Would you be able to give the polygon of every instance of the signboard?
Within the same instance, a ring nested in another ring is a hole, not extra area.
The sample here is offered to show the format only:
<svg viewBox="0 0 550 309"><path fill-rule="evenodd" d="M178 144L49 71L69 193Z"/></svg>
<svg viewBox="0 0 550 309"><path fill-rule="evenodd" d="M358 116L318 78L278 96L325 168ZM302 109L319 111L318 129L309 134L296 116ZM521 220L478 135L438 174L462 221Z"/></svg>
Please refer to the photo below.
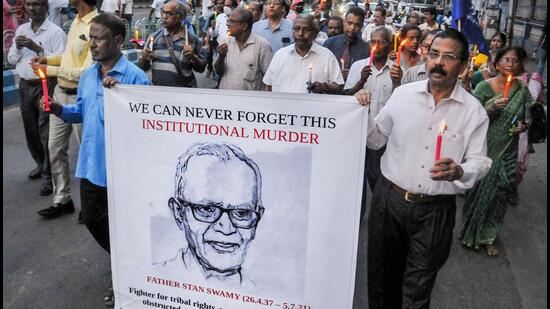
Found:
<svg viewBox="0 0 550 309"><path fill-rule="evenodd" d="M366 143L367 112L352 97L338 96L214 90L122 85L105 91L105 116L112 273L117 308L351 308L353 298L361 197Z"/></svg>

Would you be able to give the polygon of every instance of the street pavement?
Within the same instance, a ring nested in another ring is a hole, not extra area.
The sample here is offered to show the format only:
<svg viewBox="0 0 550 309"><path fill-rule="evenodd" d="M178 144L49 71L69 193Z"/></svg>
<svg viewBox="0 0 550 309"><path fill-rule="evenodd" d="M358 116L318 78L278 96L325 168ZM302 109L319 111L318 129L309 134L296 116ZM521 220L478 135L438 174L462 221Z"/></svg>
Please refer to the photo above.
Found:
<svg viewBox="0 0 550 309"><path fill-rule="evenodd" d="M77 210L74 214L51 220L42 220L36 212L50 205L52 196L44 197L39 196L40 180L29 180L26 174L35 167L26 147L19 109L15 106L3 111L3 273L3 308L103 308L103 297L110 283L110 263L108 254L100 248L84 226L77 223L77 213L80 208L78 179L72 178L73 196ZM520 186L520 204L508 209L503 229L498 244L502 251L498 258L490 258L482 251L464 250L455 236L450 257L438 276L432 299L432 308L441 309L541 309L547 307L547 269L546 265L547 231L547 143L535 145L536 153L531 155L529 168L524 181ZM354 308L367 308L366 263L366 217L360 228ZM74 175L78 146L73 136L70 147L71 174ZM214 86L213 80L198 76L199 86L210 88ZM462 199L458 199L456 235L460 227Z"/></svg>

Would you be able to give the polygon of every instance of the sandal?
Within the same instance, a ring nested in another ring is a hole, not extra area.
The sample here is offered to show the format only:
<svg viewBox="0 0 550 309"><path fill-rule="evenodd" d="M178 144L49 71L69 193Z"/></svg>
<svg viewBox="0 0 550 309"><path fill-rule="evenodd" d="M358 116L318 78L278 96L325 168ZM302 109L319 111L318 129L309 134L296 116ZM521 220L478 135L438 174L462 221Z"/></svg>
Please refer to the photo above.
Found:
<svg viewBox="0 0 550 309"><path fill-rule="evenodd" d="M104 302L106 307L114 307L115 303L114 292L113 288L109 288L107 291L108 294L104 297Z"/></svg>
<svg viewBox="0 0 550 309"><path fill-rule="evenodd" d="M495 245L491 245L493 244L489 245L486 245L486 252L488 256L494 258L498 257L499 252Z"/></svg>

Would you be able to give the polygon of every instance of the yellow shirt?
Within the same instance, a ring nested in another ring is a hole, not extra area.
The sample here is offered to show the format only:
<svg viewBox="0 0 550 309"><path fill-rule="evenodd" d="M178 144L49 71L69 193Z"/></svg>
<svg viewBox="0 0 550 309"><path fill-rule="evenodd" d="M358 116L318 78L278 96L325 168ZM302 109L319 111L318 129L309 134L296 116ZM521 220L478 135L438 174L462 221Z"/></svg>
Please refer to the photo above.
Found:
<svg viewBox="0 0 550 309"><path fill-rule="evenodd" d="M91 21L95 16L99 15L96 9L81 18L77 15L71 24L67 39L67 45L64 53L59 55L47 56L47 64L46 74L49 76L58 76L58 85L68 88L77 88L79 80L83 70L87 68L93 64L89 47L90 43L89 36Z"/></svg>

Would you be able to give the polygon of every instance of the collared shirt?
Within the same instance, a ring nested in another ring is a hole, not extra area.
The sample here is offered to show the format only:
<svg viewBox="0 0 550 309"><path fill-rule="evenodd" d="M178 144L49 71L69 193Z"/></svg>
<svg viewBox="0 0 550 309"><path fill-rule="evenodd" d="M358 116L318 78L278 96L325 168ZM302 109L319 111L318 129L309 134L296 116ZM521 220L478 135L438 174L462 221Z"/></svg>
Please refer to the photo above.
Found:
<svg viewBox="0 0 550 309"><path fill-rule="evenodd" d="M370 53L370 49L369 44L357 37L355 41L349 45L349 52L351 64L346 63L346 67L350 68L353 63L359 60L364 59L368 57ZM347 41L345 34L341 34L327 39L322 46L327 48L334 54L337 59L343 59L344 51L346 47Z"/></svg>
<svg viewBox="0 0 550 309"><path fill-rule="evenodd" d="M16 31L15 36L23 35L32 40L37 44L43 47L44 51L44 55L54 55L63 53L66 43L66 36L62 29L48 20L46 19L39 28L36 33L32 30L31 22L26 23L19 26ZM38 56L35 52L27 48L17 49L15 41L10 48L8 54L8 62L16 66L16 73L22 78L26 80L32 80L38 78L29 63L31 58Z"/></svg>
<svg viewBox="0 0 550 309"><path fill-rule="evenodd" d="M228 42L228 51L225 60L225 69L220 82L220 89L251 90L262 90L262 81L263 77L267 71L273 55L269 43L263 38L251 32L242 50L235 38L231 37Z"/></svg>
<svg viewBox="0 0 550 309"><path fill-rule="evenodd" d="M433 26L430 26L426 23L424 23L419 25L419 29L422 31L426 30L430 31L438 29L442 29L442 26L436 22Z"/></svg>
<svg viewBox="0 0 550 309"><path fill-rule="evenodd" d="M391 33L393 36L394 30L394 29L392 26L384 24L384 25L379 26L375 25L377 24L371 23L364 28L362 35L362 39L366 42L370 42L372 32L378 28L382 27L386 27Z"/></svg>
<svg viewBox="0 0 550 309"><path fill-rule="evenodd" d="M215 25L215 32L217 36L217 41L220 45L224 43L227 37L228 28L227 26L227 22L228 16L224 13L217 15Z"/></svg>
<svg viewBox="0 0 550 309"><path fill-rule="evenodd" d="M409 83L418 81L425 80L428 78L426 70L426 65L427 64L423 63L416 66L410 68L406 70L403 74L402 80L401 81L401 85L403 85Z"/></svg>
<svg viewBox="0 0 550 309"><path fill-rule="evenodd" d="M180 76L172 60L168 47L164 38L170 36L169 32L163 28L152 34L154 39L153 48L154 58L152 62L152 80L154 85L169 86L192 87L197 87L196 79L192 69L192 64L182 53L185 42L185 35L183 30L176 36L172 38L172 47L179 64L184 77ZM189 32L189 43L192 47L196 56L203 58L202 51L202 46L200 40Z"/></svg>
<svg viewBox="0 0 550 309"><path fill-rule="evenodd" d="M382 68L379 70L372 64L372 73L367 80L362 89L368 90L371 94L371 101L369 105L369 109L372 116L375 117L383 107L391 96L393 84L390 75L390 70L394 63L392 60L388 59ZM361 70L367 65L370 58L369 58L358 61L353 64L349 72L344 89L352 89L361 77Z"/></svg>
<svg viewBox="0 0 550 309"><path fill-rule="evenodd" d="M266 39L270 43L273 53L277 52L280 48L286 47L294 43L292 30L293 26L293 23L283 17L279 25L276 29L272 30L269 23L268 19L257 21L253 26L252 31Z"/></svg>
<svg viewBox="0 0 550 309"><path fill-rule="evenodd" d="M86 179L96 185L104 187L107 187L106 170L104 120L104 91L100 69L101 65L97 63L85 70L82 75L77 94L76 104L64 105L60 117L67 122L74 123L83 122L82 135L76 172L76 177ZM110 76L118 80L120 84L149 85L150 83L145 73L135 65L129 61L122 55L118 62L112 70L107 72L106 76Z"/></svg>
<svg viewBox="0 0 550 309"><path fill-rule="evenodd" d="M388 179L400 187L413 193L427 194L431 195L454 194L473 187L476 182L488 173L492 162L487 156L487 143L486 138L489 121L486 111L475 97L456 84L449 98L443 99L436 106L432 94L428 92L428 79L398 87L375 119L369 114L367 146L372 149L378 149L387 144L385 152L381 159L381 172ZM448 126L442 140L441 157L449 157L462 166L464 173L462 179L451 182L431 180L429 171L434 163L436 141L439 128L443 119Z"/></svg>
<svg viewBox="0 0 550 309"><path fill-rule="evenodd" d="M330 50L315 43L313 43L309 52L303 57L296 52L294 44L284 48L276 52L266 73L263 80L264 84L272 86L272 92L307 93L308 91L307 85L310 78L310 65L311 67L311 82L332 83L343 85L344 82L338 62Z"/></svg>
<svg viewBox="0 0 550 309"><path fill-rule="evenodd" d="M81 19L78 14L74 19L67 36L67 44L64 53L47 57L48 64L46 70L48 76L58 76L58 85L68 88L77 88L80 77L84 69L94 64L89 49L89 32L91 24L91 20L99 14L95 9Z"/></svg>
<svg viewBox="0 0 550 309"><path fill-rule="evenodd" d="M67 7L69 3L68 4L68 0L50 0L48 1L49 7L49 13L47 19L49 20L56 25L60 27L62 26L61 17L61 11L62 9Z"/></svg>

